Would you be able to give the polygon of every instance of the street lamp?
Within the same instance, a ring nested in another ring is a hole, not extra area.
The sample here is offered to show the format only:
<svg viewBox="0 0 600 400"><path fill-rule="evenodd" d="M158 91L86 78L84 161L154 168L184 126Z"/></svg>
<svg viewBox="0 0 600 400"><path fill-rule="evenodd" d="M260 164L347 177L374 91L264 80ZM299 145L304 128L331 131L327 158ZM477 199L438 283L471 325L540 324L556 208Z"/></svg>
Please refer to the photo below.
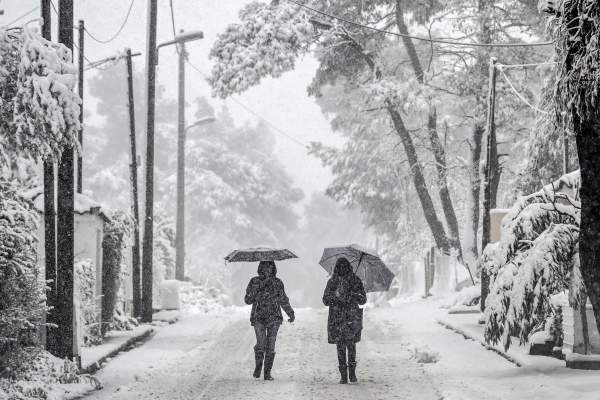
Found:
<svg viewBox="0 0 600 400"><path fill-rule="evenodd" d="M185 115L185 62L187 58L187 53L185 49L185 43L196 40L203 39L203 32L199 31L193 31L185 33L182 30L180 34L175 36L173 40L162 43L157 46L155 60L158 65L158 52L161 47L176 44L179 48L179 64L178 113L178 162L177 185L177 211L176 234L176 255L175 278L180 281L184 281L184 261L185 257L184 234L184 172ZM195 126L201 122L199 121L191 126ZM208 123L213 121L203 122Z"/></svg>
<svg viewBox="0 0 600 400"><path fill-rule="evenodd" d="M202 118L185 128L182 133L178 137L177 179L177 200L176 223L176 235L175 239L176 253L176 259L175 278L180 281L184 281L185 241L185 166L185 148L186 134L189 129L195 127L208 124L213 122L217 119L211 116Z"/></svg>

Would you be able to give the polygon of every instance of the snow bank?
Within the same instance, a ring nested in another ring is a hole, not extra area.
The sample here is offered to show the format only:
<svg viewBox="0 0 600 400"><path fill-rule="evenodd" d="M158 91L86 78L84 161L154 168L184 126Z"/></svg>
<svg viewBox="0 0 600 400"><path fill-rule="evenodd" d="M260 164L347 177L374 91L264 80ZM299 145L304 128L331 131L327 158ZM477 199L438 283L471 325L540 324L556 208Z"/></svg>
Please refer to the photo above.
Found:
<svg viewBox="0 0 600 400"><path fill-rule="evenodd" d="M431 350L428 346L424 345L425 346L409 346L409 350L414 358L420 363L424 364L429 363L435 363L439 361L440 353L436 351Z"/></svg>
<svg viewBox="0 0 600 400"><path fill-rule="evenodd" d="M230 307L232 303L228 296L224 295L217 289L213 287L195 286L190 282L181 282L180 291L181 310L194 314L213 312L222 310L223 308Z"/></svg>

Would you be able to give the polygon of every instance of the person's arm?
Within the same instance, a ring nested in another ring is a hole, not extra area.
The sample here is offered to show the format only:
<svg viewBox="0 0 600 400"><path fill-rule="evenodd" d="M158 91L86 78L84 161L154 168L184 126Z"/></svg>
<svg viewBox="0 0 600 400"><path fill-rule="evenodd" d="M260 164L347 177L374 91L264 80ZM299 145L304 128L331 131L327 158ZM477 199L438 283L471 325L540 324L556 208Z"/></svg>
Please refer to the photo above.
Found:
<svg viewBox="0 0 600 400"><path fill-rule="evenodd" d="M290 305L288 296L286 295L284 285L282 281L278 279L278 284L279 288L278 293L278 301L281 307L285 312L289 318L288 320L291 324L295 319L295 315L294 311Z"/></svg>
<svg viewBox="0 0 600 400"><path fill-rule="evenodd" d="M256 278L252 278L249 283L246 290L246 294L244 299L246 304L250 305L254 303L255 302L258 295L259 289L259 284L257 279Z"/></svg>
<svg viewBox="0 0 600 400"><path fill-rule="evenodd" d="M339 300L336 296L335 293L337 289L337 285L335 283L333 279L329 279L326 286L323 297L323 304L326 306L331 306L339 304Z"/></svg>
<svg viewBox="0 0 600 400"><path fill-rule="evenodd" d="M366 303L367 299L365 290L361 279L357 277L356 281L357 281L355 288L354 298L358 305L363 305Z"/></svg>

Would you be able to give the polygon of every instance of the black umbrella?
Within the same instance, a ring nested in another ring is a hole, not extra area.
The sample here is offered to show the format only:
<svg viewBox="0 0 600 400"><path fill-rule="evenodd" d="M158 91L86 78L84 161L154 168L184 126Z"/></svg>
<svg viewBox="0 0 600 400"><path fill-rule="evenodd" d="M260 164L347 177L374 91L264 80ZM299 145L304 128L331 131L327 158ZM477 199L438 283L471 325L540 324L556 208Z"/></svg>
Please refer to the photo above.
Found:
<svg viewBox="0 0 600 400"><path fill-rule="evenodd" d="M227 262L246 262L269 261L279 261L292 258L298 258L292 252L286 249L271 248L265 247L256 247L252 248L235 250L224 258Z"/></svg>
<svg viewBox="0 0 600 400"><path fill-rule="evenodd" d="M329 274L332 274L336 263L339 258L344 257L349 260L355 273L362 281L366 292L373 292L388 291L394 277L395 276L383 262L377 252L356 244L346 246L338 246L325 248L321 259L319 263Z"/></svg>

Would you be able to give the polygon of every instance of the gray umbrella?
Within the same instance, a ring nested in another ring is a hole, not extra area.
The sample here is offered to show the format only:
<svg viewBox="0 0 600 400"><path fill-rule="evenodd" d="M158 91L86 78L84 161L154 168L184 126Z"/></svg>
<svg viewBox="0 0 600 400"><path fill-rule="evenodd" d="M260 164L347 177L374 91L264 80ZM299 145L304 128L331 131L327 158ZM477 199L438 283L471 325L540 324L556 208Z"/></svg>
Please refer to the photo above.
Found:
<svg viewBox="0 0 600 400"><path fill-rule="evenodd" d="M325 248L321 259L319 263L329 274L332 274L336 263L339 258L344 257L349 260L355 273L362 281L366 292L373 292L388 291L394 277L395 276L383 262L377 252L356 244L346 246L338 246Z"/></svg>
<svg viewBox="0 0 600 400"><path fill-rule="evenodd" d="M282 249L263 247L256 247L252 248L235 250L224 259L229 262L246 262L269 261L279 261L292 258L298 258L292 252L286 249Z"/></svg>

